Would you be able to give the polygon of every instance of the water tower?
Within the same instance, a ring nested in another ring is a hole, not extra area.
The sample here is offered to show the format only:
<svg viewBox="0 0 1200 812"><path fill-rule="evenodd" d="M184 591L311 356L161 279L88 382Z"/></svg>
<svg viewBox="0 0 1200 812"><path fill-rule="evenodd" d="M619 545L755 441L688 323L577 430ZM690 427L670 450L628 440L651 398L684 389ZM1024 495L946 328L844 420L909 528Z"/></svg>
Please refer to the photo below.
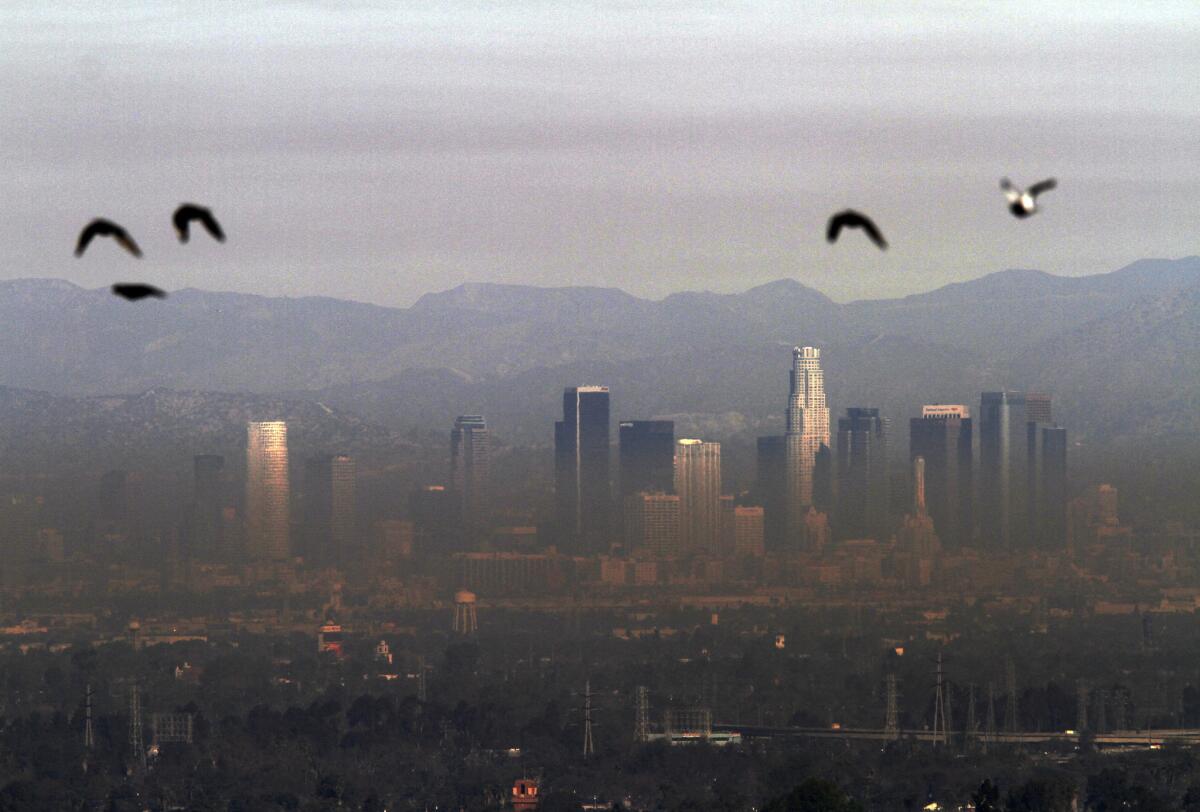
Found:
<svg viewBox="0 0 1200 812"><path fill-rule="evenodd" d="M454 595L455 607L453 622L453 631L460 634L467 635L476 633L478 628L477 617L477 598L474 593L466 589L460 589Z"/></svg>

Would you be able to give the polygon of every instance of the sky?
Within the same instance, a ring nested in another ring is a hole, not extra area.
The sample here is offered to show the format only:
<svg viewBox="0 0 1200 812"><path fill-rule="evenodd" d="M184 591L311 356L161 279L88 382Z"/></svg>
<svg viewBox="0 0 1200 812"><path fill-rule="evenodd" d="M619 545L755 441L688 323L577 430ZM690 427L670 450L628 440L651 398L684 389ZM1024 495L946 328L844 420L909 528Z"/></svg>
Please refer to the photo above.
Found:
<svg viewBox="0 0 1200 812"><path fill-rule="evenodd" d="M321 295L398 306L465 282L613 286L654 299L682 289L736 292L777 278L792 277L841 301L909 294L1015 266L1071 276L1109 271L1140 258L1200 254L1200 2L736 2L547 3L165 2L109 3L8 0L0 6L0 278L59 277L92 288L120 281L276 295ZM183 200L210 205L227 230L228 243L176 243L169 214ZM71 253L80 227L97 215L125 224L146 253L138 262L105 240L76 260ZM997 184L1003 175L1020 184L1058 177L1038 216L1020 222L1007 213ZM823 238L828 215L848 206L873 216L891 245L885 254L853 231L831 246Z"/></svg>

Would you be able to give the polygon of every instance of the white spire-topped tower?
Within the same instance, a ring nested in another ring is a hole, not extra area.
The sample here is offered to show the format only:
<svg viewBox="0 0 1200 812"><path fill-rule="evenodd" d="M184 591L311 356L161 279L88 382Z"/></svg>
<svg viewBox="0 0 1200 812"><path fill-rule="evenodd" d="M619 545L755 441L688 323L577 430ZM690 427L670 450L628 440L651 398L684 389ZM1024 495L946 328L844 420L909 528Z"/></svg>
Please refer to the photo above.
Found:
<svg viewBox="0 0 1200 812"><path fill-rule="evenodd" d="M807 347L793 347L793 365L790 375L790 393L786 416L786 477L788 532L790 538L799 539L806 509L813 504L813 476L817 455L822 446L828 446L830 441L830 418L826 400L819 348Z"/></svg>

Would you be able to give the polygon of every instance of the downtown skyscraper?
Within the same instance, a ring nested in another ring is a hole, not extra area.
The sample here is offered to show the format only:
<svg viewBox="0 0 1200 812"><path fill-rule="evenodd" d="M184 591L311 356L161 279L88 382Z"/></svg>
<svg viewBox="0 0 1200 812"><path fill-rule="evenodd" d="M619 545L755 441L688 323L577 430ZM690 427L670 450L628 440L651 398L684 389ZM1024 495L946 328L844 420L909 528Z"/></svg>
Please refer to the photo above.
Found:
<svg viewBox="0 0 1200 812"><path fill-rule="evenodd" d="M461 516L468 527L479 527L486 517L489 509L490 469L490 433L483 415L457 416L451 435L450 480L460 504Z"/></svg>
<svg viewBox="0 0 1200 812"><path fill-rule="evenodd" d="M252 422L247 424L246 497L245 502L246 548L247 556L253 560L284 560L290 555L289 534L289 503L290 495L287 426L284 421Z"/></svg>
<svg viewBox="0 0 1200 812"><path fill-rule="evenodd" d="M353 458L347 455L325 455L307 459L305 467L304 496L304 511L306 540L304 556L312 562L344 568L352 562L357 552L356 535L356 470Z"/></svg>
<svg viewBox="0 0 1200 812"><path fill-rule="evenodd" d="M1028 537L1027 506L1027 465L1028 461L1026 400L1023 392L1000 391L982 393L979 420L980 467L979 472L979 510L980 532L986 547L995 552L1010 552L1024 547Z"/></svg>
<svg viewBox="0 0 1200 812"><path fill-rule="evenodd" d="M889 483L888 456L890 421L880 416L878 408L852 408L838 422L837 463L838 493L836 524L842 537L885 539L888 532Z"/></svg>
<svg viewBox="0 0 1200 812"><path fill-rule="evenodd" d="M785 449L785 490L787 535L792 544L798 544L803 535L804 519L807 510L813 503L814 470L818 453L830 444L830 416L826 401L822 368L820 364L820 349L812 347L793 347L793 365L790 375L790 390L786 416Z"/></svg>
<svg viewBox="0 0 1200 812"><path fill-rule="evenodd" d="M607 386L579 386L566 388L563 395L563 419L555 422L555 486L557 522L559 531L576 552L588 553L605 551L609 539L609 522L612 511L610 465L610 394Z"/></svg>
<svg viewBox="0 0 1200 812"><path fill-rule="evenodd" d="M619 460L619 492L623 500L628 497L639 492L670 492L673 488L675 443L674 434L674 422L669 420L632 420L620 422L618 426Z"/></svg>
<svg viewBox="0 0 1200 812"><path fill-rule="evenodd" d="M941 539L952 545L968 545L971 541L974 527L973 486L972 421L968 406L957 404L933 404L923 406L921 417L910 419L910 461L924 457L925 501L929 514Z"/></svg>
<svg viewBox="0 0 1200 812"><path fill-rule="evenodd" d="M679 439L676 444L674 473L675 491L679 498L680 538L684 553L718 555L721 547L721 444L694 439Z"/></svg>

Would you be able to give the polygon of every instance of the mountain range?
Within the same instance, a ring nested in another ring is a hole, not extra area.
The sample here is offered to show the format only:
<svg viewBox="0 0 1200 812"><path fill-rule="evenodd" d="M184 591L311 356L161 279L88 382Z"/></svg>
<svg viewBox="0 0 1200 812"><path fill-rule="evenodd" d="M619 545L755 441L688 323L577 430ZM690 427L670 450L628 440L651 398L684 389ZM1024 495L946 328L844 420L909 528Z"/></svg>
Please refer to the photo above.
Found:
<svg viewBox="0 0 1200 812"><path fill-rule="evenodd" d="M1200 423L1200 256L1174 260L1146 259L1109 273L1064 278L1032 270L1009 270L904 298L839 303L793 280L780 280L736 294L685 291L654 302L608 288L468 284L423 297L409 308L389 308L325 298L277 298L187 289L164 300L134 304L57 279L19 279L0 282L0 386L0 418L15 432L26 421L75 408L89 431L102 431L105 397L133 394L112 412L164 415L183 402L207 419L243 419L248 408L231 408L228 394L280 404L315 404L352 424L356 442L369 442L378 428L446 430L456 414L484 412L503 437L546 443L564 385L599 382L612 387L614 417L675 416L681 431L719 437L778 430L786 397L791 345L821 346L831 411L854 405L878 405L896 420L915 413L926 402L976 403L983 389L1029 388L1054 394L1056 418L1079 438L1196 434ZM30 406L42 396L59 405Z"/></svg>

